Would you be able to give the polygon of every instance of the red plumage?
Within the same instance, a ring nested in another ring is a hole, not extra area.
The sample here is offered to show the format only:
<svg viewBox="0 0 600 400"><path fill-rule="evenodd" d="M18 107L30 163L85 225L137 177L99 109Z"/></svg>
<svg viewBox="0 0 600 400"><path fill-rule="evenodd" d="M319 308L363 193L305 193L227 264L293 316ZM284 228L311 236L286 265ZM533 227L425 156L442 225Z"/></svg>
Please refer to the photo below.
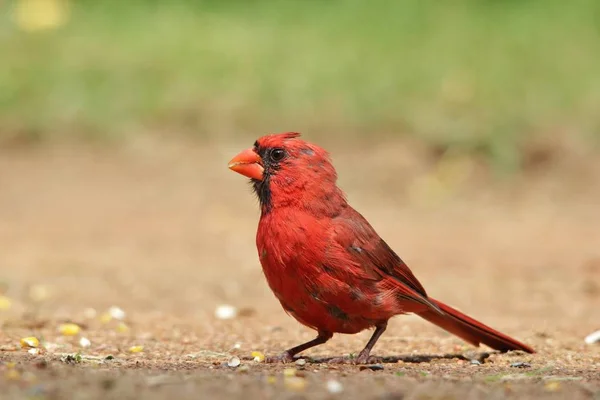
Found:
<svg viewBox="0 0 600 400"><path fill-rule="evenodd" d="M336 184L337 175L327 152L318 146L300 139L296 132L263 136L257 140L253 148L245 150L232 159L229 168L250 178L261 205L261 214L256 240L259 257L267 282L285 310L301 323L316 330L319 334L316 339L288 350L281 355L282 360L291 360L295 354L314 346L324 343L335 333L353 334L375 326L375 333L358 357L357 362L367 362L372 347L386 328L387 322L393 316L406 313L414 313L476 346L482 343L500 351L517 350L534 353L532 348L493 329L430 297L408 267L377 233L364 217L348 204L344 194Z"/></svg>

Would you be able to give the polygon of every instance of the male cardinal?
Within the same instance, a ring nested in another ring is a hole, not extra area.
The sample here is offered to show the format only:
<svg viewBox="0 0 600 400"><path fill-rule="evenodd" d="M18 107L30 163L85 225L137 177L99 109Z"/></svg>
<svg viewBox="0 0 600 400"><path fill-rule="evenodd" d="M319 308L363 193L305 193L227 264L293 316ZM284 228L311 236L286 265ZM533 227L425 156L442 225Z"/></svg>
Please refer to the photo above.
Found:
<svg viewBox="0 0 600 400"><path fill-rule="evenodd" d="M518 350L534 353L532 348L483 324L428 295L421 284L402 260L376 232L363 216L349 205L342 190L336 185L337 174L326 151L320 147L299 138L299 133L288 132L263 136L256 141L253 147L241 152L230 161L229 168L249 178L260 203L261 214L256 239L258 254L268 284L286 312L304 325L318 331L318 336L314 339L287 350L274 359L285 362L292 361L295 355L305 350L325 343L336 333L353 334L374 326L374 333L355 361L359 363L367 363L372 349L385 330L389 319L398 314L413 313L476 346L481 343L500 351Z"/></svg>

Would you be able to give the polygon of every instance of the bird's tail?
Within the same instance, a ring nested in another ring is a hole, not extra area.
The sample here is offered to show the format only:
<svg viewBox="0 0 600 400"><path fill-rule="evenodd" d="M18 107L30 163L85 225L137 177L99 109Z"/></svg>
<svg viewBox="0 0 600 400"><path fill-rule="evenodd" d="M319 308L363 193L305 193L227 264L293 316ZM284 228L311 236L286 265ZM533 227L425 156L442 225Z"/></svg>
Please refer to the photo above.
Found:
<svg viewBox="0 0 600 400"><path fill-rule="evenodd" d="M497 331L445 304L429 297L428 300L437 305L443 313L433 310L423 312L418 315L428 321L476 346L482 343L492 348L503 352L511 350L521 350L528 353L536 352L530 347L508 336Z"/></svg>

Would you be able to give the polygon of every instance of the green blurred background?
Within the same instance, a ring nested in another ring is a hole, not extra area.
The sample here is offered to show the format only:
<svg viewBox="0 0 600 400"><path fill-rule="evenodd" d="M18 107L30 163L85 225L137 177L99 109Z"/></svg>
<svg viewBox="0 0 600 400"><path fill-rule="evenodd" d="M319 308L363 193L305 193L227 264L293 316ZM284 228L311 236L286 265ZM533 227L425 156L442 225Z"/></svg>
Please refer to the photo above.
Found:
<svg viewBox="0 0 600 400"><path fill-rule="evenodd" d="M573 140L593 149L600 141L600 2L592 0L475 0L453 1L406 0L297 0L159 1L147 0L17 0L0 3L0 145L77 141L111 142L139 135L168 135L201 140L257 136L264 133L289 130L307 132L326 141L361 143L400 138L414 139L434 149L451 149L479 156L501 171L513 171L525 165L530 149Z"/></svg>

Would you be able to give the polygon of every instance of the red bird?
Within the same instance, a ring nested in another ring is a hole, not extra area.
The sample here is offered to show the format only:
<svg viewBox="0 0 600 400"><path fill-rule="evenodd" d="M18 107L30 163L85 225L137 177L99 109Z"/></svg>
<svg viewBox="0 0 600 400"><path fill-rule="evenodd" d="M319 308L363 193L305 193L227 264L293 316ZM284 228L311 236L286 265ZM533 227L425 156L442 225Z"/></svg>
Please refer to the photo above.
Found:
<svg viewBox="0 0 600 400"><path fill-rule="evenodd" d="M297 353L326 342L336 333L352 334L374 327L374 333L357 358L356 363L367 363L372 348L385 330L389 319L398 314L413 313L476 346L481 343L500 351L518 350L534 353L532 348L485 325L441 302L430 297L409 268L377 233L364 217L347 203L344 193L336 184L337 175L326 150L300 139L298 133L289 132L263 136L256 141L253 147L241 152L230 161L229 168L249 178L260 203L261 213L256 240L258 255L268 284L286 311L301 323L317 331L318 335L315 339L287 350L275 359L290 362Z"/></svg>

